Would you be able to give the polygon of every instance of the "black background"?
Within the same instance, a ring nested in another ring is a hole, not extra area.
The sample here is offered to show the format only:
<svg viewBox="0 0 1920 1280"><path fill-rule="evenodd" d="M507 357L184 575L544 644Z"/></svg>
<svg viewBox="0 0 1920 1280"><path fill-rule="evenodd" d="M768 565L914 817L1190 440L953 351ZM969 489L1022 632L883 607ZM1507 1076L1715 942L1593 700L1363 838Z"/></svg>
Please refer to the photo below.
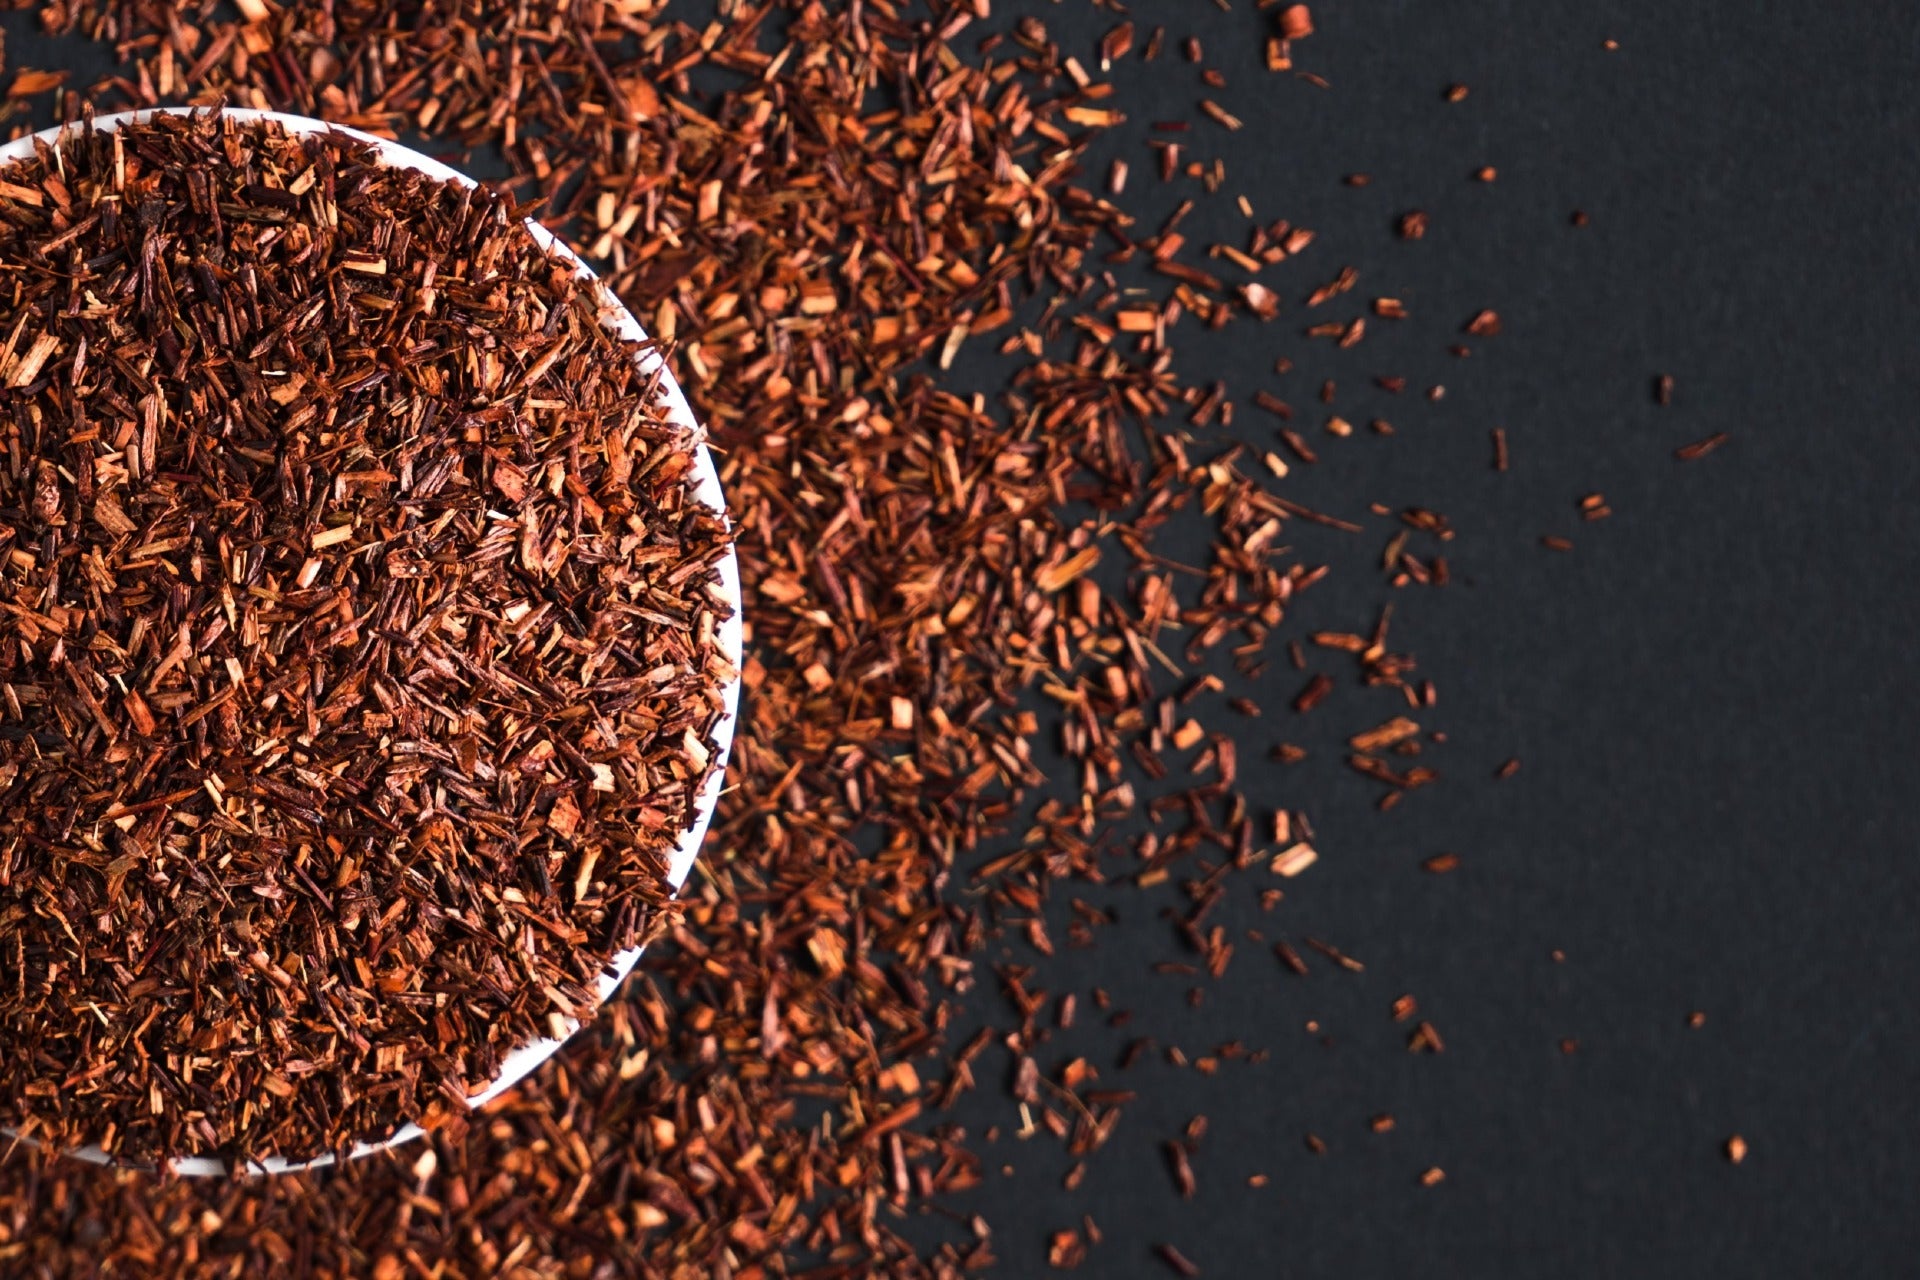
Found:
<svg viewBox="0 0 1920 1280"><path fill-rule="evenodd" d="M1323 0L1296 62L1328 87L1259 68L1272 14L1234 3L1134 5L1137 25L1168 24L1168 53L1114 73L1132 124L1104 147L1133 163L1127 204L1151 224L1174 197L1153 183L1147 122L1187 118L1189 155L1226 160L1227 187L1183 227L1194 244L1245 238L1233 194L1320 234L1280 287L1289 305L1274 323L1173 335L1187 380L1225 379L1241 406L1233 428L1197 436L1277 447L1273 421L1244 403L1263 386L1295 403L1324 460L1277 484L1291 498L1369 524L1364 537L1302 531L1301 553L1337 570L1296 612L1293 628L1365 626L1383 600L1396 601L1395 639L1439 685L1440 783L1380 816L1374 788L1339 765L1341 739L1401 709L1333 663L1343 695L1305 719L1285 709L1305 677L1281 663L1251 692L1268 710L1238 731L1254 796L1314 814L1322 861L1298 880L1239 881L1215 921L1332 942L1368 965L1353 975L1310 953L1311 977L1287 975L1267 948L1242 939L1230 972L1190 1008L1187 980L1148 971L1178 948L1162 912L1178 895L1109 894L1119 919L1095 947L1046 960L1035 985L1081 994L1082 1022L1037 1052L1046 1068L1086 1052L1107 1084L1143 1093L1074 1193L1059 1186L1068 1162L1050 1138L1022 1141L994 1059L959 1116L974 1132L998 1124L987 1187L951 1207L987 1215L1005 1275L1041 1275L1046 1235L1091 1214L1105 1235L1083 1271L1113 1277L1169 1275L1150 1246L1173 1242L1209 1275L1895 1275L1914 1271L1916 1173L1916 858L1905 815L1913 782L1915 497L1919 13L1900 3L1790 4L1735 0ZM1366 504L1434 507L1453 518L1453 586L1389 591L1370 562L1393 529ZM1272 1055L1207 1076L1154 1059L1120 1073L1113 1050L1138 1033L1198 1056L1234 1038ZM1414 313L1345 353L1300 332L1385 293ZM1036 13L1083 63L1117 16L1083 4L1008 6ZM9 64L73 65L82 84L107 65L93 47L37 41L12 17ZM1193 1160L1202 1196L1182 1204L1160 1153L1196 1113L1210 1118ZM1332 412L1394 421L1395 437L1326 438L1314 392L1327 376L1341 384ZM1411 992L1446 1037L1444 1055L1410 1055L1388 1006ZM1362 276L1354 295L1309 317L1300 299L1349 262ZM1136 1017L1125 1031L1090 1026L1087 992L1098 984ZM1374 372L1448 386L1438 404L1366 388ZM1228 88L1210 91L1172 45L1197 34ZM1673 448L1721 430L1732 440L1708 459L1676 463ZM1460 323L1484 306L1502 314L1500 337L1461 339ZM1396 241L1393 218L1414 207L1432 215L1423 241ZM1248 121L1231 134L1196 113L1206 95ZM1490 470L1489 428L1509 431L1514 469ZM1290 770L1263 760L1283 738L1315 752ZM1574 503L1596 490L1618 514L1586 525ZM1448 849L1464 861L1449 877L1422 873L1420 859ZM1658 372L1676 377L1674 404L1656 408L1648 388ZM976 1017L1007 1024L984 972ZM1288 901L1264 916L1252 898L1283 883ZM1721 1152L1734 1132L1752 1148L1737 1168ZM1524 766L1505 783L1491 773L1510 754Z"/></svg>
<svg viewBox="0 0 1920 1280"><path fill-rule="evenodd" d="M1368 965L1355 976L1308 952L1313 975L1298 980L1247 940L1198 1010L1185 1002L1194 980L1147 973L1178 947L1156 901L1125 892L1099 948L1042 962L1034 983L1060 992L1104 985L1136 1018L1124 1032L1062 1036L1036 1054L1048 1068L1084 1051L1109 1085L1143 1092L1076 1192L1061 1191L1057 1143L1000 1136L981 1203L1009 1274L1041 1274L1044 1236L1090 1213L1106 1237L1085 1266L1101 1276L1170 1275L1149 1247L1171 1241L1211 1276L1891 1275L1915 1272L1915 1080L1916 862L1904 812L1912 768L1915 488L1919 13L1902 4L1407 2L1313 5L1318 32L1296 54L1329 88L1263 72L1257 52L1269 15L1135 4L1134 21L1196 36L1230 85L1215 93L1178 57L1115 74L1133 123L1189 118L1188 155L1226 159L1229 195L1318 231L1272 325L1174 333L1178 367L1192 381L1226 380L1242 409L1228 435L1274 449L1274 422L1244 402L1261 386L1293 402L1323 461L1276 484L1281 493L1369 526L1359 552L1332 533L1290 533L1336 572L1304 601L1296 625L1357 627L1392 597L1396 640L1440 686L1441 783L1379 816L1373 788L1338 765L1340 739L1404 707L1343 680L1341 699L1303 719L1284 707L1305 678L1282 663L1254 690L1268 714L1239 733L1255 796L1313 813L1323 859L1264 917L1243 885L1210 921L1329 940ZM1438 508L1454 520L1453 586L1386 592L1369 564L1394 527L1365 513L1373 502ZM1299 336L1304 324L1359 312L1333 303L1304 319L1298 300L1349 262L1361 272L1354 299L1396 295L1414 314L1344 353ZM1199 1055L1229 1039L1272 1050L1266 1065L1112 1070L1111 1046L1139 1033ZM1201 1196L1179 1201L1161 1151L1195 1113L1210 1119L1193 1161ZM1409 991L1446 1037L1444 1055L1410 1055L1387 1010ZM1061 45L1083 57L1114 15L1039 5ZM1143 127L1110 149L1132 160L1127 208L1159 208ZM1223 198L1182 225L1192 242L1240 242L1245 224ZM1394 438L1328 439L1318 425L1327 412L1394 421ZM1449 388L1437 405L1366 388L1375 372ZM968 1118L1017 1127L997 1078ZM1462 338L1459 325L1484 305L1501 313L1500 337ZM1731 441L1707 459L1678 463L1672 449L1722 430ZM1315 749L1291 771L1261 760L1281 738ZM1230 134L1194 112L1205 95L1248 121ZM1489 428L1509 431L1512 471L1490 471ZM1425 239L1396 241L1395 215L1428 210ZM1596 490L1618 514L1586 525L1574 504ZM1450 877L1422 874L1419 860L1447 849L1464 861ZM1649 384L1661 372L1677 379L1672 406L1655 407ZM1735 1132L1751 1147L1737 1168L1722 1153ZM1340 383L1330 411L1313 394L1326 376ZM1511 754L1524 764L1508 782L1490 775Z"/></svg>

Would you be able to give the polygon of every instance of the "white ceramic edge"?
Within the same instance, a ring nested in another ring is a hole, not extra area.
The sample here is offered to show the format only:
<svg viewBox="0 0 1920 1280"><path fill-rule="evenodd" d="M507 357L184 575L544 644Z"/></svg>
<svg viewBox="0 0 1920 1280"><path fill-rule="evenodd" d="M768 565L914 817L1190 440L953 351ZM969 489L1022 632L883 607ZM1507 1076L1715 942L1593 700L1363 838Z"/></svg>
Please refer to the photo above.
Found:
<svg viewBox="0 0 1920 1280"><path fill-rule="evenodd" d="M719 566L722 590L732 609L717 638L736 675L723 690L723 714L714 731L718 758L697 802L696 818L671 857L669 880L677 893L691 870L721 794L737 719L743 651L742 595L736 556L730 546ZM477 188L477 181L437 160L369 133L299 115L245 108L223 108L219 114L246 122L273 121L293 134L340 134L376 148L387 165L415 170L445 182ZM718 472L685 396L656 348L647 348L639 359L643 375L658 375L669 420L696 433L697 499L728 517ZM491 1085L467 1099L475 1110L502 1095L556 1053L583 1024L569 1018L567 1037L535 1039L508 1053ZM630 311L602 285L603 320L624 340L645 341L648 335ZM35 141L53 143L82 125L63 125L0 145L0 167L33 157ZM580 277L599 283L596 274L547 228L528 219L524 225L541 248L572 263ZM620 953L599 980L598 1000L604 1004L636 965L643 947ZM248 1163L248 1173L275 1174L321 1168L335 1162L331 1154L300 1162L276 1156ZM154 108L102 116L93 121L94 130L105 133L159 114L190 114L200 108ZM171 1162L170 1171L183 1176L226 1176L231 1165L212 1157L182 1157ZM384 1141L360 1143L349 1155L355 1159L422 1137L422 1128L409 1123ZM119 1160L94 1146L65 1153L85 1161L129 1167L151 1167Z"/></svg>

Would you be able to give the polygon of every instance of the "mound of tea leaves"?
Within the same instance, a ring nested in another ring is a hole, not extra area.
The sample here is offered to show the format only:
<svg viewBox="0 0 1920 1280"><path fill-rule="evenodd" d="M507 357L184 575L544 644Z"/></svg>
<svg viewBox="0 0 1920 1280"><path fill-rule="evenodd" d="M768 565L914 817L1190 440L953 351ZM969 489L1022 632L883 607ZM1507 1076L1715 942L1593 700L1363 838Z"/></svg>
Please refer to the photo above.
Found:
<svg viewBox="0 0 1920 1280"><path fill-rule="evenodd" d="M669 863L716 761L722 690L735 674L717 639L729 609L717 568L730 551L722 515L696 499L693 433L670 421L640 350L603 326L600 294L537 243L501 197L382 164L371 145L204 114L86 132L0 172L0 1047L0 1123L52 1146L96 1143L127 1158L199 1153L311 1155L450 1114L515 1046L591 1012L604 966L658 925Z"/></svg>

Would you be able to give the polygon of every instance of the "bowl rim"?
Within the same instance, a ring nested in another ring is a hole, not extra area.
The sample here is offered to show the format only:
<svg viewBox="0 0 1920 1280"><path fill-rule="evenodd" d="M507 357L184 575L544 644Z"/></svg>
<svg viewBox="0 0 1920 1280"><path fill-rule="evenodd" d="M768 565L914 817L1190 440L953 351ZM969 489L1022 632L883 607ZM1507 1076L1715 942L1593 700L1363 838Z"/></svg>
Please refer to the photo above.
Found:
<svg viewBox="0 0 1920 1280"><path fill-rule="evenodd" d="M253 108L184 106L143 108L60 125L0 145L0 169L35 156L37 142L52 146L90 130L104 134L161 115L213 115L247 124L273 122L293 135L336 135L375 148L383 165L413 170L451 184L477 189L483 184L459 170L390 139L302 115ZM671 855L668 881L677 894L691 871L716 809L737 725L744 649L743 600L736 553L730 543L719 565L720 585L732 612L719 628L716 639L734 674L721 690L723 711L713 733L716 750L710 773L697 799L694 819ZM717 468L700 425L659 348L647 344L637 356L642 375L656 379L668 421L691 432L695 444L696 499L717 511L729 533L732 526ZM599 293L602 322L620 339L646 343L649 337L635 316L564 241L540 223L526 218L522 223L541 250L566 262ZM505 1093L552 1056L584 1025L580 1019L566 1018L566 1036L536 1038L507 1053L494 1080L466 1100L475 1111ZM337 1158L326 1152L304 1160L273 1155L235 1164L212 1156L178 1156L167 1162L170 1173L190 1177L293 1173L331 1166ZM619 953L599 979L597 1012L632 971L645 945ZM347 1154L350 1161L387 1150L425 1135L421 1126L409 1122L384 1139L360 1142ZM155 1170L151 1162L125 1160L91 1145L61 1153L88 1162L122 1168ZM35 1141L0 1128L15 1141L36 1146Z"/></svg>

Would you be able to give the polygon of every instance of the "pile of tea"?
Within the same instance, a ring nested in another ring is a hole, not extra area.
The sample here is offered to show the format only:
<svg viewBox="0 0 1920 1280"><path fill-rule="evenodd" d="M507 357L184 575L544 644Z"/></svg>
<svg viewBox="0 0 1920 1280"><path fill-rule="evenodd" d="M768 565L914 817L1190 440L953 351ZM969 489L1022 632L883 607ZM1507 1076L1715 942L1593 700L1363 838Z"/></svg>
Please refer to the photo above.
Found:
<svg viewBox="0 0 1920 1280"><path fill-rule="evenodd" d="M51 1146L94 1143L122 1156L315 1154L459 1110L513 1047L591 1012L607 961L658 927L669 862L717 760L722 690L735 676L717 636L730 607L717 574L729 544L722 514L696 499L693 432L671 422L637 348L607 331L597 290L537 244L503 198L382 164L371 145L205 115L84 132L0 172L0 1074L0 1124Z"/></svg>

